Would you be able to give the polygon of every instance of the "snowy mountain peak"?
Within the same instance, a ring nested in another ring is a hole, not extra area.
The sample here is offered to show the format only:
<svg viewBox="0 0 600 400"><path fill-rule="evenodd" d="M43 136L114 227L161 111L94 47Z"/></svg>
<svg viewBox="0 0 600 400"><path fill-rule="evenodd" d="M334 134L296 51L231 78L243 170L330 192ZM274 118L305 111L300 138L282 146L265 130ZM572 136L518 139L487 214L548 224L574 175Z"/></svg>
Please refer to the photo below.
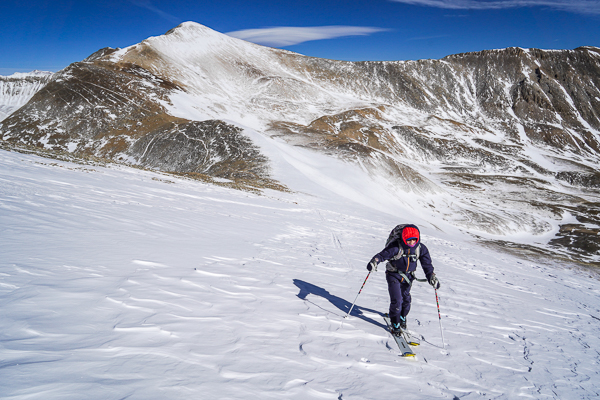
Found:
<svg viewBox="0 0 600 400"><path fill-rule="evenodd" d="M282 52L287 53L288 51L263 46L230 36L214 30L204 25L191 21L187 21L170 30L163 35L150 38L143 42L150 41L150 42L163 40L170 43L175 42L187 43L193 46L202 46L208 43L235 46L240 49L246 46L256 49L262 48L277 52Z"/></svg>
<svg viewBox="0 0 600 400"><path fill-rule="evenodd" d="M264 47L226 35L194 22L185 22L163 35L148 38L137 45L130 46L115 54L115 61L119 57L152 49L172 62L184 64L179 67L187 66L188 63L199 64L205 57L213 55L224 55L244 57L250 49L257 51Z"/></svg>
<svg viewBox="0 0 600 400"><path fill-rule="evenodd" d="M216 31L203 25L193 22L185 22L161 36L152 37L147 39L142 42L159 46L163 45L164 43L190 46L190 51L197 47L203 48L209 44L217 44L226 45L241 41L240 39L236 39Z"/></svg>
<svg viewBox="0 0 600 400"><path fill-rule="evenodd" d="M204 25L192 21L188 21L182 23L176 27L166 32L164 36L170 35L177 36L183 40L187 38L194 40L200 37L218 37L227 36Z"/></svg>
<svg viewBox="0 0 600 400"><path fill-rule="evenodd" d="M54 73L49 71L33 70L34 71L24 73L20 72L16 72L11 75L5 76L0 76L0 78L16 78L21 79L19 78L36 77L50 76Z"/></svg>

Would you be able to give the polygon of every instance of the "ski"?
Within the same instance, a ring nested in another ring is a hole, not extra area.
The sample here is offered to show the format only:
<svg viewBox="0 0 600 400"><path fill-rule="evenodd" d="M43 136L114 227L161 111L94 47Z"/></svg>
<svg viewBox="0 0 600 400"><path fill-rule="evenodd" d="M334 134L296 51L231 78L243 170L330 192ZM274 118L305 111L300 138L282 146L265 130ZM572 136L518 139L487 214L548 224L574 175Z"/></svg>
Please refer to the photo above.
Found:
<svg viewBox="0 0 600 400"><path fill-rule="evenodd" d="M407 330L408 331L403 331L402 334L407 342L410 346L418 346L420 345L420 341L418 338L417 339L413 333Z"/></svg>
<svg viewBox="0 0 600 400"><path fill-rule="evenodd" d="M391 323L388 315L386 313L383 317L387 325L389 331L392 336L396 342L401 352L403 357L414 357L416 356L410 347L408 341L405 339L404 334L398 335L393 335L392 330Z"/></svg>

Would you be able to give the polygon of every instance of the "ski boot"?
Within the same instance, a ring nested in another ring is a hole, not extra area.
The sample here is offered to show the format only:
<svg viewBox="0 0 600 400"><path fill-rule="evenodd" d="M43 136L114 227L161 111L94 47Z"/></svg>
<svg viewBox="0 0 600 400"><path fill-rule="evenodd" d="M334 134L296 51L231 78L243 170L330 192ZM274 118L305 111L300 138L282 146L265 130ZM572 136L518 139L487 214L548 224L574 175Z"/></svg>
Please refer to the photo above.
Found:
<svg viewBox="0 0 600 400"><path fill-rule="evenodd" d="M400 316L400 321L399 325L401 330L403 331L407 330L407 326L406 319L404 316Z"/></svg>
<svg viewBox="0 0 600 400"><path fill-rule="evenodd" d="M396 336L400 336L402 333L401 323L392 323L391 327L391 331L392 335Z"/></svg>

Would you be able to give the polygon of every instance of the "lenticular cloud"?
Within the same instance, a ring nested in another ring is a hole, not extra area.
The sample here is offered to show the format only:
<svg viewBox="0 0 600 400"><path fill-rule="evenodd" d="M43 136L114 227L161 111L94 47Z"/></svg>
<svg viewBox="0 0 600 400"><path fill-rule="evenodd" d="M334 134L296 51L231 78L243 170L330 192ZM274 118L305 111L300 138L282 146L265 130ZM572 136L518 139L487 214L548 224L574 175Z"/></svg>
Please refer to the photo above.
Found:
<svg viewBox="0 0 600 400"><path fill-rule="evenodd" d="M308 41L328 39L347 36L356 36L367 35L387 30L382 28L370 27L336 26L323 26L321 27L276 27L260 29L252 29L236 31L227 33L230 36L249 41L255 43L270 46L288 46L301 43Z"/></svg>

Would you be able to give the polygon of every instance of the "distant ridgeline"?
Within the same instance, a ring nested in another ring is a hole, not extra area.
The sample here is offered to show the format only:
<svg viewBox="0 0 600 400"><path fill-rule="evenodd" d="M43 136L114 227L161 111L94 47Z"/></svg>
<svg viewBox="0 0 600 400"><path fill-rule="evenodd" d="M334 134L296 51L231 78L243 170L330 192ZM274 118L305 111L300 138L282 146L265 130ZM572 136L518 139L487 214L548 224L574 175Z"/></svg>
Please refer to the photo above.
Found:
<svg viewBox="0 0 600 400"><path fill-rule="evenodd" d="M21 73L16 73L10 76L0 76L0 121L27 103L35 93L39 91L44 85L48 83L52 75L51 72L34 71L27 74Z"/></svg>

